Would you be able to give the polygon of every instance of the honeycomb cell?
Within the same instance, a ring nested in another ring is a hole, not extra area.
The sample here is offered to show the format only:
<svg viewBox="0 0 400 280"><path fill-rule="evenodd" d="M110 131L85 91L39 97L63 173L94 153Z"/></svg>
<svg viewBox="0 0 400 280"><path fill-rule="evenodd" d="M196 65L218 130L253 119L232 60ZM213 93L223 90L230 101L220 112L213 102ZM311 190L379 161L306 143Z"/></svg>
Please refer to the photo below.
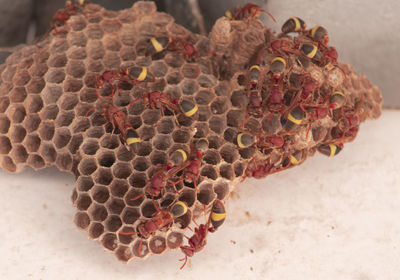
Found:
<svg viewBox="0 0 400 280"><path fill-rule="evenodd" d="M32 78L28 84L26 85L26 89L28 93L33 94L37 94L41 93L41 92L45 86L45 82L42 78L34 77L36 78Z"/></svg>
<svg viewBox="0 0 400 280"><path fill-rule="evenodd" d="M59 84L63 82L66 76L64 71L65 70L56 68L53 68L49 69L45 76L45 79L47 83L52 83Z"/></svg>
<svg viewBox="0 0 400 280"><path fill-rule="evenodd" d="M222 200L226 198L229 193L229 186L227 182L222 181L218 181L215 185L214 187L214 191L217 196L217 199Z"/></svg>
<svg viewBox="0 0 400 280"><path fill-rule="evenodd" d="M74 94L72 94L64 93L61 98L60 103L60 109L63 110L70 110L74 108L78 103L79 102L78 95Z"/></svg>
<svg viewBox="0 0 400 280"><path fill-rule="evenodd" d="M227 81L220 81L218 85L216 86L214 90L216 95L219 96L227 97L231 96L231 87L229 82Z"/></svg>
<svg viewBox="0 0 400 280"><path fill-rule="evenodd" d="M191 79L195 79L199 76L200 72L199 66L195 64L187 63L185 63L182 68L181 71L182 71L182 75L186 78Z"/></svg>
<svg viewBox="0 0 400 280"><path fill-rule="evenodd" d="M19 125L14 125L16 126L12 126L10 133L10 139L12 143L21 143L24 139L27 133L24 127Z"/></svg>
<svg viewBox="0 0 400 280"><path fill-rule="evenodd" d="M136 172L132 174L129 179L129 182L131 186L137 188L141 188L145 187L147 181L147 177L145 173L141 172Z"/></svg>
<svg viewBox="0 0 400 280"><path fill-rule="evenodd" d="M104 134L105 132L103 127L90 127L86 132L87 137L92 138L101 138Z"/></svg>
<svg viewBox="0 0 400 280"><path fill-rule="evenodd" d="M210 88L214 87L217 83L217 81L215 77L210 75L206 75L202 74L197 79L198 84L202 87L205 88Z"/></svg>
<svg viewBox="0 0 400 280"><path fill-rule="evenodd" d="M81 90L83 86L83 84L82 80L78 79L70 78L70 77L66 79L64 83L64 92L77 92Z"/></svg>
<svg viewBox="0 0 400 280"><path fill-rule="evenodd" d="M41 148L40 146L39 152L45 160L46 161L51 163L55 161L57 157L57 153L52 144L50 143L42 143Z"/></svg>
<svg viewBox="0 0 400 280"><path fill-rule="evenodd" d="M131 61L135 60L137 56L136 57L136 52L134 47L126 46L122 46L119 53L120 56L122 61Z"/></svg>
<svg viewBox="0 0 400 280"><path fill-rule="evenodd" d="M121 232L126 233L131 232L135 232L135 230L133 227L129 226L123 226L118 236L119 237L119 241L123 244L128 244L132 243L133 240L136 239L136 235L132 234L121 234Z"/></svg>
<svg viewBox="0 0 400 280"><path fill-rule="evenodd" d="M127 163L118 162L112 167L112 171L113 175L117 178L124 179L129 177L129 176L132 172L131 166Z"/></svg>
<svg viewBox="0 0 400 280"><path fill-rule="evenodd" d="M42 120L55 120L59 112L59 110L58 106L54 104L55 105L50 105L45 107L40 113L40 116Z"/></svg>
<svg viewBox="0 0 400 280"><path fill-rule="evenodd" d="M75 216L74 221L77 226L82 229L86 229L89 226L90 222L90 218L87 213L83 212L77 212Z"/></svg>
<svg viewBox="0 0 400 280"><path fill-rule="evenodd" d="M168 52L165 56L165 61L167 64L169 66L173 68L180 68L183 64L185 61L181 53L177 52Z"/></svg>
<svg viewBox="0 0 400 280"><path fill-rule="evenodd" d="M121 214L121 213L125 206L125 203L122 199L114 198L109 201L107 209L108 207L110 214L114 214L118 215Z"/></svg>
<svg viewBox="0 0 400 280"><path fill-rule="evenodd" d="M47 83L41 95L42 95L42 98L45 104L52 104L56 103L59 98L62 94L63 93L63 89L59 86L55 85L51 85Z"/></svg>
<svg viewBox="0 0 400 280"><path fill-rule="evenodd" d="M211 116L211 114L209 106L198 106L199 108L199 114L198 121L208 121Z"/></svg>
<svg viewBox="0 0 400 280"><path fill-rule="evenodd" d="M175 124L173 119L171 118L163 118L160 123L158 127L157 128L158 133L165 134L170 134L175 128Z"/></svg>
<svg viewBox="0 0 400 280"><path fill-rule="evenodd" d="M167 242L168 248L172 249L176 249L176 248L180 247L183 242L183 237L182 233L176 232L171 232L167 237Z"/></svg>
<svg viewBox="0 0 400 280"><path fill-rule="evenodd" d="M88 41L86 36L83 32L77 31L79 32L69 32L68 35L69 43L70 43L72 47L85 47Z"/></svg>
<svg viewBox="0 0 400 280"><path fill-rule="evenodd" d="M152 164L154 165L158 165L158 164L162 165L166 165L168 162L168 157L166 153L161 151L155 150L150 154L150 159Z"/></svg>
<svg viewBox="0 0 400 280"><path fill-rule="evenodd" d="M202 183L199 187L199 192L197 195L197 200L204 205L208 205L210 203L215 199L215 195L213 191L213 185L210 183Z"/></svg>
<svg viewBox="0 0 400 280"><path fill-rule="evenodd" d="M240 154L242 158L246 159L250 159L254 154L256 152L256 148L252 147L248 147L248 148L239 149L239 154Z"/></svg>
<svg viewBox="0 0 400 280"><path fill-rule="evenodd" d="M229 180L233 180L235 176L234 173L232 166L229 164L222 164L219 168L219 170L220 176Z"/></svg>
<svg viewBox="0 0 400 280"><path fill-rule="evenodd" d="M14 146L10 154L10 156L15 160L13 161L17 164L20 163L24 163L26 162L28 158L28 154L26 150L23 145L18 145Z"/></svg>
<svg viewBox="0 0 400 280"><path fill-rule="evenodd" d="M213 149L210 149L206 151L202 159L203 161L204 162L208 164L216 165L220 162L221 158L219 152Z"/></svg>
<svg viewBox="0 0 400 280"><path fill-rule="evenodd" d="M67 61L67 57L65 53L54 53L49 57L48 64L49 67L62 68L66 66L68 59Z"/></svg>
<svg viewBox="0 0 400 280"><path fill-rule="evenodd" d="M99 168L93 177L96 183L106 185L110 184L113 179L113 177L110 169L108 168Z"/></svg>
<svg viewBox="0 0 400 280"><path fill-rule="evenodd" d="M102 152L97 156L98 160L100 166L107 167L111 167L114 163L116 159L114 153L110 151L105 151L103 152Z"/></svg>
<svg viewBox="0 0 400 280"><path fill-rule="evenodd" d="M136 241L132 248L132 251L135 256L140 258L144 258L149 254L149 250L148 245L146 240L141 239Z"/></svg>
<svg viewBox="0 0 400 280"><path fill-rule="evenodd" d="M153 138L155 134L155 128L152 126L145 125L147 126L142 126L138 132L141 137L142 141L146 141Z"/></svg>
<svg viewBox="0 0 400 280"><path fill-rule="evenodd" d="M118 242L117 238L115 234L107 233L102 236L100 241L104 248L109 249L107 250L113 251L117 248L117 244Z"/></svg>
<svg viewBox="0 0 400 280"><path fill-rule="evenodd" d="M164 237L158 236L152 237L149 243L149 247L152 253L157 254L162 254L166 249L166 241Z"/></svg>
<svg viewBox="0 0 400 280"><path fill-rule="evenodd" d="M43 107L43 102L40 96L30 95L29 95L26 100L25 107L28 111L28 113L36 113L40 111Z"/></svg>
<svg viewBox="0 0 400 280"><path fill-rule="evenodd" d="M119 230L122 225L122 222L119 216L115 215L110 215L105 222L105 229L109 232L115 232Z"/></svg>
<svg viewBox="0 0 400 280"><path fill-rule="evenodd" d="M126 207L123 211L122 215L122 219L124 223L128 224L132 224L141 217L140 210L137 208Z"/></svg>
<svg viewBox="0 0 400 280"><path fill-rule="evenodd" d="M182 78L181 74L177 71L176 72L172 72L167 75L166 80L168 84L173 84L171 85L179 84L182 79ZM182 91L184 91L183 88Z"/></svg>
<svg viewBox="0 0 400 280"><path fill-rule="evenodd" d="M235 145L231 144L227 143L229 144L225 144L220 150L220 154L224 161L231 164L235 162L239 157L239 155Z"/></svg>
<svg viewBox="0 0 400 280"><path fill-rule="evenodd" d="M90 40L87 45L88 55L88 57L94 60L102 59L105 54L105 52L103 46L102 41L98 40Z"/></svg>
<svg viewBox="0 0 400 280"><path fill-rule="evenodd" d="M24 69L17 71L16 75L14 75L13 80L13 82L14 86L19 87L25 86L29 81L30 81L31 77L29 73L26 69Z"/></svg>
<svg viewBox="0 0 400 280"><path fill-rule="evenodd" d="M209 128L213 131L218 134L222 134L224 127L226 127L225 119L224 117L214 116L209 120Z"/></svg>
<svg viewBox="0 0 400 280"><path fill-rule="evenodd" d="M194 189L184 189L179 196L178 200L184 202L185 202L188 207L192 207L193 206L196 199L196 190Z"/></svg>
<svg viewBox="0 0 400 280"><path fill-rule="evenodd" d="M78 191L87 192L94 186L94 183L91 177L89 176L79 176L76 182L77 189Z"/></svg>
<svg viewBox="0 0 400 280"><path fill-rule="evenodd" d="M282 129L282 125L281 123L280 116L276 115L271 115L273 116L268 116L263 119L262 122L262 128L264 132L271 134L275 134Z"/></svg>
<svg viewBox="0 0 400 280"><path fill-rule="evenodd" d="M236 177L239 177L243 175L244 169L243 163L239 162L238 162L234 164L234 170Z"/></svg>
<svg viewBox="0 0 400 280"><path fill-rule="evenodd" d="M222 98L217 98L211 105L211 112L214 114L224 114L228 109L230 105L226 99Z"/></svg>
<svg viewBox="0 0 400 280"><path fill-rule="evenodd" d="M88 232L89 235L91 239L96 239L102 235L104 231L104 226L100 223L94 223L92 222L89 227Z"/></svg>
<svg viewBox="0 0 400 280"><path fill-rule="evenodd" d="M114 69L119 67L121 63L120 57L119 57L118 53L107 51L104 56L103 59L103 63L106 69Z"/></svg>
<svg viewBox="0 0 400 280"><path fill-rule="evenodd" d="M207 105L213 100L215 96L214 93L208 90L202 90L198 92L195 97L195 100L198 105Z"/></svg>
<svg viewBox="0 0 400 280"><path fill-rule="evenodd" d="M138 149L137 156L146 156L150 154L152 150L152 146L150 142L141 142Z"/></svg>
<svg viewBox="0 0 400 280"><path fill-rule="evenodd" d="M191 136L189 131L185 129L181 128L183 129L175 130L172 135L173 140L177 143L186 143L190 140L190 136Z"/></svg>
<svg viewBox="0 0 400 280"><path fill-rule="evenodd" d="M118 260L125 262L128 262L132 257L133 259L133 255L129 247L123 246L117 246L119 247L115 250L115 254Z"/></svg>
<svg viewBox="0 0 400 280"><path fill-rule="evenodd" d="M253 134L257 134L260 130L261 132L261 125L259 121L257 119L253 118L249 118L244 126L246 130Z"/></svg>
<svg viewBox="0 0 400 280"><path fill-rule="evenodd" d="M29 133L33 132L37 130L41 122L40 117L36 114L29 114L25 119L23 123L23 125L26 129L28 133Z"/></svg>
<svg viewBox="0 0 400 280"><path fill-rule="evenodd" d="M188 95L192 95L196 93L199 89L199 87L196 81L192 79L184 79L181 85L181 87L183 94Z"/></svg>
<svg viewBox="0 0 400 280"><path fill-rule="evenodd" d="M40 156L35 154L31 154L28 156L27 165L28 165L32 167L33 169L37 170L45 167L45 163L44 159Z"/></svg>
<svg viewBox="0 0 400 280"><path fill-rule="evenodd" d="M156 124L159 119L161 118L161 114L160 110L146 110L142 115L143 123L148 125L152 125Z"/></svg>
<svg viewBox="0 0 400 280"><path fill-rule="evenodd" d="M122 198L125 195L129 188L129 186L126 180L118 179L114 179L110 185L110 191L113 196Z"/></svg>
<svg viewBox="0 0 400 280"><path fill-rule="evenodd" d="M13 103L18 103L22 102L26 99L27 95L27 93L25 87L15 87L15 88L11 90L9 94L10 100Z"/></svg>
<svg viewBox="0 0 400 280"><path fill-rule="evenodd" d="M200 175L204 176L213 180L216 180L218 177L217 173L214 166L210 165L204 165L201 170Z"/></svg>
<svg viewBox="0 0 400 280"><path fill-rule="evenodd" d="M69 50L67 54L68 55L68 59L75 60L82 60L86 59L87 55L86 50L84 47L76 46L72 46Z"/></svg>
<svg viewBox="0 0 400 280"><path fill-rule="evenodd" d="M244 122L246 113L244 111L240 110L230 110L227 115L227 125L231 127L238 127Z"/></svg>
<svg viewBox="0 0 400 280"><path fill-rule="evenodd" d="M10 127L10 120L6 117L8 116L3 115L1 116L0 117L0 133L5 134L9 131Z"/></svg>
<svg viewBox="0 0 400 280"><path fill-rule="evenodd" d="M90 175L94 173L97 169L97 166L96 162L94 158L88 158L81 160L78 166L78 168L79 172L83 175Z"/></svg>
<svg viewBox="0 0 400 280"><path fill-rule="evenodd" d="M149 218L153 217L153 216L157 211L152 200L147 200L141 205L142 214L144 217Z"/></svg>
<svg viewBox="0 0 400 280"><path fill-rule="evenodd" d="M219 149L223 141L222 140L220 137L213 135L215 136L210 136L208 137L209 147L211 149Z"/></svg>
<svg viewBox="0 0 400 280"><path fill-rule="evenodd" d="M187 228L190 223L191 223L192 219L192 215L190 210L188 210L186 214L177 218L176 218L174 222L182 229Z"/></svg>
<svg viewBox="0 0 400 280"><path fill-rule="evenodd" d="M98 141L97 141L93 139L88 139L84 141L81 148L83 153L87 155L92 155L96 154L96 153L99 149Z"/></svg>
<svg viewBox="0 0 400 280"><path fill-rule="evenodd" d="M79 147L83 141L83 136L80 134L76 134L78 135L73 135L68 145L68 150L69 150L71 154L75 154L79 148Z"/></svg>
<svg viewBox="0 0 400 280"><path fill-rule="evenodd" d="M79 194L75 202L77 208L81 211L86 211L88 209L92 202L92 200L89 195L85 194Z"/></svg>
<svg viewBox="0 0 400 280"><path fill-rule="evenodd" d="M64 151L57 153L56 166L61 170L66 171L70 171L72 167L73 163L72 157L69 152L65 151Z"/></svg>
<svg viewBox="0 0 400 280"><path fill-rule="evenodd" d="M92 217L92 220L100 222L104 221L106 219L108 215L107 210L103 205L95 204L97 203L92 203L88 210L89 215Z"/></svg>
<svg viewBox="0 0 400 280"><path fill-rule="evenodd" d="M86 36L91 40L101 39L102 38L104 34L103 31L99 25L95 24L90 24L86 29Z"/></svg>
<svg viewBox="0 0 400 280"><path fill-rule="evenodd" d="M100 144L102 148L115 149L119 147L120 145L120 141L116 135L114 135L111 137L108 135L104 135L103 139L101 140Z"/></svg>
<svg viewBox="0 0 400 280"><path fill-rule="evenodd" d="M164 151L168 149L171 145L172 144L171 137L168 135L158 135L153 138L153 144L156 149Z"/></svg>
<svg viewBox="0 0 400 280"><path fill-rule="evenodd" d="M7 109L10 103L10 100L8 96L2 96L4 97L0 97L0 113L4 113Z"/></svg>

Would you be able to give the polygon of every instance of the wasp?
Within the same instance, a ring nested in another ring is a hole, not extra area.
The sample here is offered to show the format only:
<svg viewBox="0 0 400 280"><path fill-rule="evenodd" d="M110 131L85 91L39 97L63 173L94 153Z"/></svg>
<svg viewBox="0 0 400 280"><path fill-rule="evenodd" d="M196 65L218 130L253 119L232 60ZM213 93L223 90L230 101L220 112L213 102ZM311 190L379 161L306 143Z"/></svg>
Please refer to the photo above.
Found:
<svg viewBox="0 0 400 280"><path fill-rule="evenodd" d="M199 53L197 52L195 47L190 43L182 39L174 38L172 38L169 45L168 44L168 49L177 50L181 52L187 62L192 62L196 61L199 57Z"/></svg>
<svg viewBox="0 0 400 280"><path fill-rule="evenodd" d="M153 37L149 39L149 43L146 49L145 54L147 56L154 55L154 54L162 52L165 48L166 49L170 42L170 38L168 37Z"/></svg>
<svg viewBox="0 0 400 280"><path fill-rule="evenodd" d="M280 55L296 53L295 54L299 53L295 50L298 48L298 45L294 44L292 40L277 39L277 40L272 41L269 46L271 52Z"/></svg>
<svg viewBox="0 0 400 280"><path fill-rule="evenodd" d="M226 11L225 16L230 20L241 20L248 19L246 20L252 19L256 19L262 14L260 13L265 13L275 22L276 22L275 18L268 12L264 10L259 6L253 3L249 3L243 6L238 6L229 11L230 10Z"/></svg>
<svg viewBox="0 0 400 280"><path fill-rule="evenodd" d="M235 140L235 144L240 148L245 148L249 147L255 143L255 137L252 135L245 133L239 133L234 140Z"/></svg>
<svg viewBox="0 0 400 280"><path fill-rule="evenodd" d="M198 111L198 106L190 101L183 99L179 104L180 107L185 116L190 117L194 116Z"/></svg>
<svg viewBox="0 0 400 280"><path fill-rule="evenodd" d="M297 126L303 124L303 120L305 116L305 114L303 110L298 106L289 111L287 118L286 126L287 125L292 126Z"/></svg>
<svg viewBox="0 0 400 280"><path fill-rule="evenodd" d="M137 231L133 232L119 232L119 234L124 235L132 235L136 234L140 237L146 239L150 237L155 235L157 231L162 229L167 228L172 224L175 219L187 213L188 208L185 202L178 201L169 208L165 210L160 210L157 206L156 208L157 212L148 220L142 221L137 227ZM142 239L138 247L139 255L141 255Z"/></svg>
<svg viewBox="0 0 400 280"><path fill-rule="evenodd" d="M201 152L205 152L209 147L209 143L208 139L203 137L204 138L200 138L195 141L195 148Z"/></svg>
<svg viewBox="0 0 400 280"><path fill-rule="evenodd" d="M343 92L339 91L334 91L336 92L331 93L329 97L329 107L333 109L335 109L343 107L346 102L346 98Z"/></svg>
<svg viewBox="0 0 400 280"><path fill-rule="evenodd" d="M285 34L293 32L302 32L305 30L306 26L305 22L301 19L297 17L291 17L283 24L281 30L283 34Z"/></svg>
<svg viewBox="0 0 400 280"><path fill-rule="evenodd" d="M329 144L327 145L321 145L317 147L317 150L321 153L329 157L332 157L337 155L343 148L343 144L338 144L340 145L334 144Z"/></svg>
<svg viewBox="0 0 400 280"><path fill-rule="evenodd" d="M144 104L148 104L149 107L154 109L155 108L160 109L163 116L164 116L164 112L165 108L166 108L172 112L176 112L180 111L175 101L173 102L172 102L167 94L163 92L157 91L147 91L144 95L131 101L129 105L129 108L136 102L141 99L142 99Z"/></svg>
<svg viewBox="0 0 400 280"><path fill-rule="evenodd" d="M55 14L52 20L51 25L53 28L56 35L60 35L61 33L57 30L57 26L61 26L64 25L67 20L72 16L77 14L84 4L86 0L79 0L79 4L72 3L71 1L66 1L66 8L64 9L59 9Z"/></svg>
<svg viewBox="0 0 400 280"><path fill-rule="evenodd" d="M188 157L188 154L182 149L177 149L172 153L170 157L175 166L182 163L186 161Z"/></svg>
<svg viewBox="0 0 400 280"><path fill-rule="evenodd" d="M181 182L185 181L190 183L191 182L193 183L195 188L196 192L198 192L197 187L197 182L200 175L200 169L202 165L202 159L203 155L200 151L196 151L195 154L195 158L182 163L176 170L175 173L177 173L183 170L183 172L181 176L181 179L176 182L172 183L175 185Z"/></svg>
<svg viewBox="0 0 400 280"><path fill-rule="evenodd" d="M246 177L253 177L259 179L263 178L269 175L270 174L274 173L274 168L275 168L274 164L264 163L266 162L258 163L256 162L254 158L252 160L252 165L251 167L250 163L246 169L245 174Z"/></svg>
<svg viewBox="0 0 400 280"><path fill-rule="evenodd" d="M327 45L329 41L329 36L328 31L323 27L318 25L314 27L309 31L309 35L313 40L323 44L323 45Z"/></svg>
<svg viewBox="0 0 400 280"><path fill-rule="evenodd" d="M111 90L111 95L110 93L109 97L113 97L115 93L116 87L120 88L119 87L120 82L125 83L131 83L131 80L126 70L119 69L115 69L113 70L107 70L97 77L96 82L96 92L98 97L100 97L100 95L98 91L99 88L103 88L105 85L109 86Z"/></svg>
<svg viewBox="0 0 400 280"><path fill-rule="evenodd" d="M194 233L192 237L189 238L185 236L188 240L188 245L179 247L186 257L179 261L184 261L183 265L179 268L181 269L185 266L189 257L193 257L194 254L200 251L205 247L207 243L206 239L208 232L215 232L224 222L226 217L226 213L224 205L222 201L217 199L214 203L211 212L207 221L205 224L202 224L194 229ZM211 222L212 226L209 226Z"/></svg>
<svg viewBox="0 0 400 280"><path fill-rule="evenodd" d="M306 57L309 58L314 61L319 62L321 61L322 57L322 55L317 46L313 44L303 43L305 44L301 44L300 48L300 52Z"/></svg>
<svg viewBox="0 0 400 280"><path fill-rule="evenodd" d="M121 134L123 140L129 147L133 152L137 153L139 146L141 142L141 138L136 131L132 126L129 121L126 115L116 107L107 102L101 106L104 112L104 117L107 122L111 122L113 126L113 132L117 127ZM94 107L89 109L85 115L86 118L91 111L96 109L98 107Z"/></svg>

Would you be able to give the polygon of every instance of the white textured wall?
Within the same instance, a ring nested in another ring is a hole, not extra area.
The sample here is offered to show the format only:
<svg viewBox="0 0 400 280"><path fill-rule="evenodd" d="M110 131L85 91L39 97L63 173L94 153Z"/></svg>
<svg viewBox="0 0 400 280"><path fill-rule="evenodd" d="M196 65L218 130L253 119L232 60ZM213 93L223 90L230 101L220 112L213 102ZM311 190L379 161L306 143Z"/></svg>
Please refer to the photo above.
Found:
<svg viewBox="0 0 400 280"><path fill-rule="evenodd" d="M305 20L309 27L316 25L322 25L329 31L331 38L331 44L337 48L340 61L351 63L358 72L366 74L383 92L385 105L395 105L400 106L400 1L394 0L371 1L353 0L295 0L270 0L265 8L275 16L278 23L274 25L271 20L266 19L267 23L273 26L277 32L286 19L292 16L297 16Z"/></svg>

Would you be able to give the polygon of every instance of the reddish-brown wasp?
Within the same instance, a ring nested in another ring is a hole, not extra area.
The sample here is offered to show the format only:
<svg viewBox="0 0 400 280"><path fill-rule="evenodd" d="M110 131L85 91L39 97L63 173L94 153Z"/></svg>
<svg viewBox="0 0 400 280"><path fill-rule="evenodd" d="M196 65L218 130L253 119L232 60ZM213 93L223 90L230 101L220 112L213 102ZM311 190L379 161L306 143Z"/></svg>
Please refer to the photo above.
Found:
<svg viewBox="0 0 400 280"><path fill-rule="evenodd" d="M268 12L263 9L259 6L253 3L247 3L246 5L242 6L238 6L229 11L226 11L225 15L228 19L233 20L241 20L248 19L246 20L254 19L258 18L261 14L261 13L265 13L275 22L276 22L275 18Z"/></svg>
<svg viewBox="0 0 400 280"><path fill-rule="evenodd" d="M226 212L224 204L221 200L216 200L213 205L211 212L207 221L205 224L202 224L194 229L194 234L190 238L185 236L188 240L188 245L180 247L183 253L185 254L185 258L180 261L184 261L183 265L179 268L181 269L185 266L189 257L193 257L194 254L202 250L205 246L207 242L206 238L209 231L210 232L216 232L217 228L221 226L225 220L226 216ZM211 222L212 226L209 226Z"/></svg>
<svg viewBox="0 0 400 280"><path fill-rule="evenodd" d="M177 100L171 101L169 97L166 93L158 91L147 91L142 97L134 99L129 105L130 108L135 102L136 102L141 99L142 101L143 99L144 104L148 104L149 107L155 109L153 108L160 109L162 114L164 116L164 112L165 108L166 108L172 112L179 112L179 108L177 104Z"/></svg>
<svg viewBox="0 0 400 280"><path fill-rule="evenodd" d="M70 1L66 1L66 8L57 10L55 14L51 23L51 25L53 28L56 35L60 35L61 34L57 29L57 27L64 25L67 20L73 15L76 15L81 8L84 4L85 0L79 0L79 4L76 4Z"/></svg>
<svg viewBox="0 0 400 280"><path fill-rule="evenodd" d="M200 151L196 151L194 159L185 161L178 167L177 168L175 173L177 173L183 170L181 177L182 178L173 184L179 184L177 183L184 182L193 183L194 186L197 193L197 182L200 175L200 169L202 165L202 159L203 155Z"/></svg>
<svg viewBox="0 0 400 280"><path fill-rule="evenodd" d="M199 57L199 55L194 46L190 43L182 39L178 38L172 38L167 48L172 50L176 50L182 53L186 61L191 62L196 61Z"/></svg>

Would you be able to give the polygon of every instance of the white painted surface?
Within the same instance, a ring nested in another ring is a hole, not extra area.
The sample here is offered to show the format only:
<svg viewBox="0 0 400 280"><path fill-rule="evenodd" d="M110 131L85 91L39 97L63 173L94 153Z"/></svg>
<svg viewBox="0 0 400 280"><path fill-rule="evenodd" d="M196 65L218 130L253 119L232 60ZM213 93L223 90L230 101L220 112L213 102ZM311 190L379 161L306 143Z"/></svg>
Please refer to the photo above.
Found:
<svg viewBox="0 0 400 280"><path fill-rule="evenodd" d="M192 258L191 262L183 271L179 271L181 252L176 251L153 257L145 261L133 261L127 265L118 261L112 254L106 252L95 242L88 240L86 233L76 229L72 221L74 213L70 200L74 180L72 176L50 169L39 172L28 170L19 175L0 172L1 193L0 200L0 279L100 279L138 279L142 280L153 279L273 279L298 280L304 279L347 280L384 280L399 279L400 241L400 151L397 144L400 134L398 123L400 111L386 111L378 121L370 121L362 125L359 135L353 143L346 144L344 149L334 160L318 155L307 160L303 165L261 180L247 180L238 187L237 194L228 203L228 219L218 232L209 235L207 247Z"/></svg>

